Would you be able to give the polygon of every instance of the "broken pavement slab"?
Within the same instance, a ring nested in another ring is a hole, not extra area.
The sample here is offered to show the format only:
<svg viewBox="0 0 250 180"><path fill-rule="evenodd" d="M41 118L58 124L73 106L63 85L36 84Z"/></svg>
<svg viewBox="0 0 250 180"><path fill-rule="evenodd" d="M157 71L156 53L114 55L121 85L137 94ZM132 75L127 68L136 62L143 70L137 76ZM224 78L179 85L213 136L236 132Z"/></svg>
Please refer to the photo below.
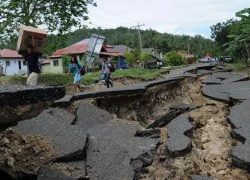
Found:
<svg viewBox="0 0 250 180"><path fill-rule="evenodd" d="M176 77L186 77L184 76L189 77L189 76L193 77L197 77L195 75L197 74L188 74L192 71L195 71L203 69L209 69L209 70L216 66L217 66L217 64L209 63L203 63L201 64L196 64L183 68L172 71L171 71L167 77L171 78ZM186 72L187 72L189 73L185 75Z"/></svg>
<svg viewBox="0 0 250 180"><path fill-rule="evenodd" d="M249 171L250 169L250 130L249 132L250 124L250 111L247 109L250 109L250 100L245 100L244 102L234 106L231 108L230 113L228 119L233 128L232 136L242 142L244 144L238 145L232 148L232 161L235 166L241 168L245 169Z"/></svg>
<svg viewBox="0 0 250 180"><path fill-rule="evenodd" d="M35 86L13 85L1 85L0 90L0 106L14 106L27 105L33 103L51 101L62 98L65 94L65 87L51 87Z"/></svg>
<svg viewBox="0 0 250 180"><path fill-rule="evenodd" d="M53 164L59 162L71 166L76 161L84 162L84 154L83 150L86 144L85 139L87 133L89 133L89 146L86 152L87 166L88 173L91 179L123 179L133 179L136 173L134 167L131 163L131 160L139 158L144 154L155 150L159 142L159 138L139 137L135 137L134 135L138 129L142 129L138 123L132 122L126 122L112 121L113 117L114 116L91 104L86 103L82 103L76 112L77 118L76 122L73 126L71 124L75 117L64 109L50 108L42 112L38 117L20 122L14 129L22 133L47 137L52 143L56 152L56 157L51 160ZM74 178L79 175L79 170L71 170L76 175L70 175ZM153 156L151 156L151 162L149 158L141 158L148 163L152 162ZM53 172L51 176L48 172L42 174L53 177ZM144 161L142 165L143 167L146 163Z"/></svg>
<svg viewBox="0 0 250 180"><path fill-rule="evenodd" d="M58 100L54 101L52 105L50 106L53 107L61 107L61 108L69 106L72 101L73 97L72 95L65 95L64 97Z"/></svg>
<svg viewBox="0 0 250 180"><path fill-rule="evenodd" d="M218 79L214 76L209 76L201 82L204 84L210 85L213 84L222 84L222 83L221 79Z"/></svg>
<svg viewBox="0 0 250 180"><path fill-rule="evenodd" d="M57 155L56 155L55 159L69 156L80 151L84 148L85 144L86 131L81 130L79 127L71 125L71 123L75 117L71 114L65 110L59 109L49 108L41 113L40 115L32 119L19 122L17 126L13 129L21 133L31 135L36 135L46 137L53 145Z"/></svg>
<svg viewBox="0 0 250 180"><path fill-rule="evenodd" d="M40 113L43 109L51 104L54 100L62 98L65 94L65 87L48 87L38 86L12 85L1 85L0 90L0 106L3 111L0 112L0 125L4 125L8 126L13 123L17 123L18 121L33 117Z"/></svg>
<svg viewBox="0 0 250 180"><path fill-rule="evenodd" d="M239 90L248 89L250 88L250 81L240 81L236 82L228 83L217 85L205 85L202 89L202 94L210 98L221 101L230 102L230 93L232 92L239 91L241 94L241 96L245 96L244 95L243 93L247 92L246 96L248 93L248 91L241 91Z"/></svg>
<svg viewBox="0 0 250 180"><path fill-rule="evenodd" d="M88 132L90 135L90 146L88 152L87 163L89 167L89 171L91 172L90 177L92 179L97 179L101 177L104 179L132 179L135 175L135 170L131 164L130 165L132 159L138 159L141 155L150 151L155 151L158 143L159 143L159 139L155 139L142 137L135 137L134 135L137 130L141 128L138 123L133 123L129 124L120 122L122 123L107 123L101 124L90 130ZM140 165L143 166L143 163ZM135 167L138 168L138 166Z"/></svg>
<svg viewBox="0 0 250 180"><path fill-rule="evenodd" d="M57 170L51 168L45 167L43 167L39 170L37 180L77 180L77 179L63 174Z"/></svg>
<svg viewBox="0 0 250 180"><path fill-rule="evenodd" d="M100 124L109 122L110 121L115 118L114 117L114 116L106 111L101 109L90 103L87 103L83 102L83 104L82 102L77 110L76 115L76 117L75 126L79 127L83 131L87 131L87 130L95 127Z"/></svg>
<svg viewBox="0 0 250 180"><path fill-rule="evenodd" d="M191 123L189 121L189 117L185 115L186 116L182 115L183 116L179 116L173 120L171 122L168 126L168 135L169 137L166 142L166 146L167 150L171 156L175 157L179 156L183 156L190 152L192 148L192 145L190 137L191 137L191 132L193 127Z"/></svg>
<svg viewBox="0 0 250 180"><path fill-rule="evenodd" d="M214 72L216 73L211 73L213 74L209 76L204 80L201 82L204 84L210 85L213 84L223 84L236 82L241 81L245 81L249 80L248 76L246 75L240 75L234 72Z"/></svg>
<svg viewBox="0 0 250 180"><path fill-rule="evenodd" d="M250 141L247 141L243 144L239 145L232 148L232 162L234 166L244 169L250 172Z"/></svg>
<svg viewBox="0 0 250 180"><path fill-rule="evenodd" d="M146 127L146 129L157 128L166 126L169 123L178 116L184 113L185 112L196 109L198 107L192 104L191 105L183 103L181 103L170 107L168 112L152 123Z"/></svg>
<svg viewBox="0 0 250 180"><path fill-rule="evenodd" d="M250 126L250 107L250 100L249 100L244 101L244 102L234 106L230 108L230 113L228 117L229 120L231 125L235 128L238 129L242 128L249 130ZM250 139L250 130L249 132L249 141Z"/></svg>
<svg viewBox="0 0 250 180"><path fill-rule="evenodd" d="M118 87L113 88L109 88L104 90L96 91L83 92L75 94L73 97L73 100L80 100L88 98L104 97L113 96L131 95L142 94L146 92L146 88L142 86L138 85L132 85L128 86Z"/></svg>
<svg viewBox="0 0 250 180"><path fill-rule="evenodd" d="M240 101L250 99L250 88L242 88L244 89L239 89L234 91L230 91L229 98L229 99L237 101Z"/></svg>

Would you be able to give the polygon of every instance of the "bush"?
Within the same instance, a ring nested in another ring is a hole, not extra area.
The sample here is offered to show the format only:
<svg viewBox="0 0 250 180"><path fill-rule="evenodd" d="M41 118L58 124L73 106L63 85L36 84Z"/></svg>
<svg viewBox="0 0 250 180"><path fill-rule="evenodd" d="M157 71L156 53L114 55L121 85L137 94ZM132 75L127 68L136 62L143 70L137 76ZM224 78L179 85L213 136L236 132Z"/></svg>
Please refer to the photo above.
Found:
<svg viewBox="0 0 250 180"><path fill-rule="evenodd" d="M185 62L182 57L175 52L173 51L174 52L170 52L166 54L165 54L163 58L167 66L168 65L173 66L177 66L185 64Z"/></svg>

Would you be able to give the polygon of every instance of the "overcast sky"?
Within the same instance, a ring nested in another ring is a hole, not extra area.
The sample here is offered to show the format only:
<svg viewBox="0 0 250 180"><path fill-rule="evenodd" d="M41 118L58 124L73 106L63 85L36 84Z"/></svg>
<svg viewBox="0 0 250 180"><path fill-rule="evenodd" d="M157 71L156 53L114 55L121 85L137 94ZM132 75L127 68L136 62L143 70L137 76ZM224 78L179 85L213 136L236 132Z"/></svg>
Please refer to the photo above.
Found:
<svg viewBox="0 0 250 180"><path fill-rule="evenodd" d="M96 0L97 4L97 7L89 7L89 20L87 24L90 27L100 27L104 29L109 28L115 28L121 26L129 28L138 24L146 24L140 29L148 29L150 28L162 32L177 34L187 34L192 36L199 34L209 39L211 32L209 27L219 22L223 22L231 18L235 18L235 12L250 7L250 0ZM90 21L93 25L89 24Z"/></svg>

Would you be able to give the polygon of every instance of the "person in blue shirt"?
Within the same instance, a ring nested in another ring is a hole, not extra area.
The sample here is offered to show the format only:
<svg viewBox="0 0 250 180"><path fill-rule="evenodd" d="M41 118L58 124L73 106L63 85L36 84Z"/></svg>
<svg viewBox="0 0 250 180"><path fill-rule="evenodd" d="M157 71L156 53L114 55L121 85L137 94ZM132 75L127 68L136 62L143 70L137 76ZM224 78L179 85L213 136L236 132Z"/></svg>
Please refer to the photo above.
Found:
<svg viewBox="0 0 250 180"><path fill-rule="evenodd" d="M79 71L82 67L83 66L79 64L77 58L74 56L72 56L70 63L68 69L69 67L69 69L68 73L73 75L74 79L73 83L76 87L75 86L75 91L77 86L78 90L81 90L81 86L79 85L81 85L82 77Z"/></svg>

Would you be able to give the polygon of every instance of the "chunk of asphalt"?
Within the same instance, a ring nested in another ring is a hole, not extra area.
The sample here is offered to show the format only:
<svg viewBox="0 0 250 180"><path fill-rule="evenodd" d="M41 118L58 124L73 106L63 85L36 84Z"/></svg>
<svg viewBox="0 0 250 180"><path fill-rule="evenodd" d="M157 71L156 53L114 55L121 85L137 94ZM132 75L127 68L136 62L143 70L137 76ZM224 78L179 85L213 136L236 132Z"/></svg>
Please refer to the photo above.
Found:
<svg viewBox="0 0 250 180"><path fill-rule="evenodd" d="M210 70L200 69L201 70L197 70L196 74L199 76L200 76L208 74L212 74L214 72Z"/></svg>
<svg viewBox="0 0 250 180"><path fill-rule="evenodd" d="M250 99L250 88L242 88L244 89L239 89L234 91L230 91L229 96L230 99L233 100L240 101Z"/></svg>
<svg viewBox="0 0 250 180"><path fill-rule="evenodd" d="M197 106L193 104L190 105L190 104L181 103L170 107L170 109L173 109L185 111L193 110L197 108Z"/></svg>
<svg viewBox="0 0 250 180"><path fill-rule="evenodd" d="M232 154L231 152L232 160L233 165L239 168L245 169L246 170L250 172L250 141L247 141L243 144L239 145L232 148Z"/></svg>
<svg viewBox="0 0 250 180"><path fill-rule="evenodd" d="M240 82L226 83L219 85L207 85L202 88L202 93L206 96L216 100L228 102L230 101L229 97L231 92L238 91L236 90L249 89L250 87L250 81L238 81ZM248 91L242 91L242 93L246 92Z"/></svg>
<svg viewBox="0 0 250 180"><path fill-rule="evenodd" d="M74 118L74 116L65 110L61 109L53 108L49 108L41 113L40 115L32 119L19 122L17 126L13 128L22 133L30 135L34 135L45 136L52 144L57 154L55 158L65 158L70 157L74 158L71 160L78 160L84 158L78 154L83 150L85 144L85 139L87 134L85 130L83 130L77 126L70 125ZM75 157L71 155L76 155Z"/></svg>
<svg viewBox="0 0 250 180"><path fill-rule="evenodd" d="M135 123L129 124L123 123L106 123L100 124L94 128L87 130L90 135L90 146L87 155L87 161L90 179L133 179L135 175L135 171L133 167L130 163L130 159L136 159L143 154L149 151L155 151L158 143L159 143L159 139L146 138L136 137L134 135L137 129L141 128L139 124Z"/></svg>
<svg viewBox="0 0 250 180"><path fill-rule="evenodd" d="M217 77L210 75L212 76L209 76L201 82L203 83L201 84L208 84L206 85L217 84L222 84L222 80L220 79L215 78Z"/></svg>
<svg viewBox="0 0 250 180"><path fill-rule="evenodd" d="M144 153L137 158L135 159L131 159L130 165L132 165L135 174L133 179L138 179L140 178L140 174L143 173L144 167L150 166L152 164L155 153L154 151L149 151L145 153Z"/></svg>
<svg viewBox="0 0 250 180"><path fill-rule="evenodd" d="M159 138L160 136L161 130L160 128L156 128L154 129L148 129L140 130L136 131L135 136L140 137L144 137Z"/></svg>
<svg viewBox="0 0 250 180"><path fill-rule="evenodd" d="M116 96L127 95L131 95L142 94L146 92L146 87L145 87L138 85L132 85L128 86L118 87L106 89L105 90L95 91L84 92L78 93L73 96L73 100L79 100L89 98L103 97Z"/></svg>
<svg viewBox="0 0 250 180"><path fill-rule="evenodd" d="M64 97L58 100L54 101L52 105L50 106L53 107L59 107L64 108L69 106L72 101L72 97L74 96L70 95L65 95Z"/></svg>
<svg viewBox="0 0 250 180"><path fill-rule="evenodd" d="M57 170L51 168L45 167L43 167L39 170L37 180L77 180L77 179L63 174Z"/></svg>
<svg viewBox="0 0 250 180"><path fill-rule="evenodd" d="M187 116L178 116L177 118L172 121L171 122L168 126L168 132L169 138L168 138L166 143L166 147L170 155L174 157L181 156L183 156L190 152L192 147L191 139L189 138L191 136L191 132L193 127L191 123L189 121L189 117ZM189 137L187 137L188 134Z"/></svg>
<svg viewBox="0 0 250 180"><path fill-rule="evenodd" d="M226 79L221 82L226 83L230 83L242 81L246 81L250 79L249 78L247 75L242 75L244 76L240 75L236 74L237 75L233 75L227 79Z"/></svg>
<svg viewBox="0 0 250 180"><path fill-rule="evenodd" d="M198 175L192 175L191 178L191 180L212 180L215 178L211 177L204 176Z"/></svg>
<svg viewBox="0 0 250 180"><path fill-rule="evenodd" d="M175 118L183 112L184 112L184 111L176 109L172 109L168 111L169 112L165 114L158 119L156 120L148 126L147 125L146 129L156 128L160 128L166 126L168 124Z"/></svg>
<svg viewBox="0 0 250 180"><path fill-rule="evenodd" d="M217 78L218 79L219 79L223 80L228 79L234 75L236 75L236 73L234 72L216 72L211 75Z"/></svg>
<svg viewBox="0 0 250 180"><path fill-rule="evenodd" d="M230 108L230 113L228 117L228 119L230 123L233 127L237 129L242 128L249 130L250 126L250 111L247 109L250 109L250 100L247 100L242 103L241 103ZM249 133L249 138L250 136L250 131Z"/></svg>
<svg viewBox="0 0 250 180"><path fill-rule="evenodd" d="M189 72L185 72L183 75L183 77L190 77L197 78L198 76L199 75L195 74Z"/></svg>
<svg viewBox="0 0 250 180"><path fill-rule="evenodd" d="M114 117L114 116L106 111L101 109L94 105L90 103L86 103L85 102L81 103L76 113L77 116L76 125L77 126L83 131L87 131L89 129L94 127L99 124L107 122L115 118Z"/></svg>
<svg viewBox="0 0 250 180"><path fill-rule="evenodd" d="M227 90L225 86L226 85L206 85L204 86L203 86L202 90L202 94L207 97L213 99L220 101L227 102L229 102L229 99Z"/></svg>
<svg viewBox="0 0 250 180"><path fill-rule="evenodd" d="M197 64L193 65L183 68L175 70L169 73L168 77L185 77L185 73L188 72L190 73L186 74L187 78L190 74L191 77L196 77L196 75L195 74L191 75L191 73L189 72L194 71L201 69L211 69L216 66L216 64L206 63L202 64Z"/></svg>
<svg viewBox="0 0 250 180"><path fill-rule="evenodd" d="M158 80L150 81L143 83L140 84L140 85L145 87L148 88L161 85L167 84L178 83L180 81L184 80L184 78L182 77L178 77L174 78L169 78Z"/></svg>
<svg viewBox="0 0 250 180"><path fill-rule="evenodd" d="M198 107L192 104L192 105L181 103L176 105L175 106L171 106L169 112L165 114L158 119L156 120L148 126L147 125L146 129L156 128L159 127L163 127L167 125L169 123L175 118L185 112L196 109Z"/></svg>
<svg viewBox="0 0 250 180"><path fill-rule="evenodd" d="M16 85L1 85L0 90L0 106L15 106L28 105L32 103L42 102L53 101L62 98L65 94L65 87L40 87L42 86L35 87Z"/></svg>

